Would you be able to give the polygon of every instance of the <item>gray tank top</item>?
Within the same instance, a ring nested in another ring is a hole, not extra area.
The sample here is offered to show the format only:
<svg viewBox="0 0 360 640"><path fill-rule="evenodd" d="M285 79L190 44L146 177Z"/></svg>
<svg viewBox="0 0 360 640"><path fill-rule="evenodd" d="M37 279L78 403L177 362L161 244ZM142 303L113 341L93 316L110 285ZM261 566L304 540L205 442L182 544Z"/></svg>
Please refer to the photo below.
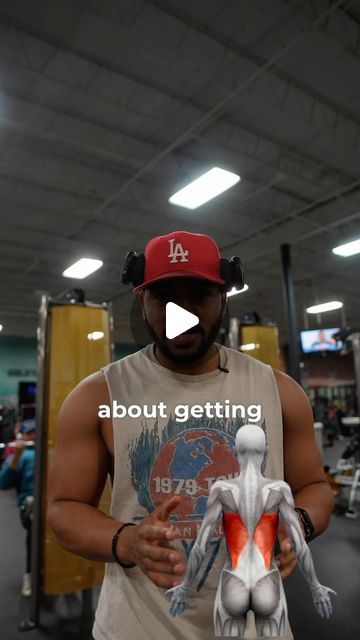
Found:
<svg viewBox="0 0 360 640"><path fill-rule="evenodd" d="M103 368L109 390L110 401L129 407L133 405L147 405L147 416L155 415L151 406L163 402L167 407L161 411L167 417L133 417L113 418L114 448L114 478L112 490L111 516L121 521L137 523L165 499L177 493L182 496L181 506L174 513L174 524L178 538L175 544L181 551L186 562L202 520L210 487L217 479L234 478L238 473L238 463L233 451L236 430L245 423L257 424L265 429L269 451L265 472L266 477L283 480L283 438L281 404L272 368L249 356L219 345L220 365L229 372L218 369L201 375L187 375L174 372L160 365L154 356L153 345L149 345L136 353ZM215 638L213 630L213 607L219 575L225 561L225 544L220 520L209 545L185 612L174 619L169 613L170 599L142 573L138 567L125 571L116 563L107 563L93 627L95 640L211 640ZM207 415L200 417L187 416L182 406L199 405L203 407L207 404ZM245 636L254 639L257 633L250 613ZM239 408L233 418L231 405L241 405L246 411ZM223 405L216 410L209 408L217 402ZM131 408L130 413L136 416L136 408ZM261 416L255 407L261 405ZM293 638L289 628L287 639Z"/></svg>

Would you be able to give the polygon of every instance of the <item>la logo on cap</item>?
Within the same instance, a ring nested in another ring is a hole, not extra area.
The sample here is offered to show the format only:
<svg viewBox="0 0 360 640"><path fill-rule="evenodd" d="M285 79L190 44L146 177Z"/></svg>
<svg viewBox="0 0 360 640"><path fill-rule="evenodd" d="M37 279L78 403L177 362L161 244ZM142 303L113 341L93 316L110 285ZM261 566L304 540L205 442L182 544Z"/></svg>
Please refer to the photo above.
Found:
<svg viewBox="0 0 360 640"><path fill-rule="evenodd" d="M189 312L173 302L168 302L166 305L166 336L168 339L172 339L199 324L199 319L196 315Z"/></svg>
<svg viewBox="0 0 360 640"><path fill-rule="evenodd" d="M189 252L188 250L184 250L182 244L179 242L176 243L175 248L174 246L175 240L177 239L173 238L168 241L170 246L169 249L169 253L168 257L171 258L170 263L184 262L188 262L188 256Z"/></svg>

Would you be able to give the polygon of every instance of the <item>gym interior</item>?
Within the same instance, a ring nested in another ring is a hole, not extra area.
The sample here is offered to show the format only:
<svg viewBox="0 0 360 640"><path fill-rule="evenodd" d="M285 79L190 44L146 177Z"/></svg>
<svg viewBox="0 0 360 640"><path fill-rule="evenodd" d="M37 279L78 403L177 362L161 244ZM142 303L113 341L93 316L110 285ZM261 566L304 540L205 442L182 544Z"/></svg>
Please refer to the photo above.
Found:
<svg viewBox="0 0 360 640"><path fill-rule="evenodd" d="M122 270L129 250L141 254L151 238L184 230L213 237L222 257L240 259L245 273L242 285L227 290L227 308L216 338L217 343L253 358L292 377L303 389L312 407L314 435L335 504L326 531L309 544L319 580L336 591L331 619L323 619L317 613L299 566L284 581L289 619L295 640L339 640L360 637L360 0L4 0L0 10L0 635L6 640L93 638L92 627L104 575L104 563L79 557L62 548L46 522L47 478L57 436L57 416L64 399L81 380L111 362L125 359L153 341L145 328L138 296ZM22 495L18 483L1 480L2 469L12 461L17 442L23 441L22 456L33 453L33 472ZM112 490L108 479L98 507L109 513ZM173 261L187 253L170 244ZM185 189L197 179L195 193Z"/></svg>

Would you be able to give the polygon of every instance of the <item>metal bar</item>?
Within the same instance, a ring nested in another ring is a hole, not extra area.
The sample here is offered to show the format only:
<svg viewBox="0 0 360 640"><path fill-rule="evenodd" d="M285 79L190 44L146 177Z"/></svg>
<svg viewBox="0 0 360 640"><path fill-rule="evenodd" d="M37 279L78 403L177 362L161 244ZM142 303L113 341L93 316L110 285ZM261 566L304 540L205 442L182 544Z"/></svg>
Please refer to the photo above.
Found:
<svg viewBox="0 0 360 640"><path fill-rule="evenodd" d="M299 383L301 382L299 355L298 339L296 317L296 310L293 283L291 267L290 250L290 246L287 244L281 244L281 253L283 276L283 282L284 300L287 317L289 344L288 360L289 370L289 375Z"/></svg>
<svg viewBox="0 0 360 640"><path fill-rule="evenodd" d="M102 304L108 309L109 331L110 350L110 354L111 362L115 362L115 355L114 332L114 326L113 307L112 303L109 301L105 301L107 302Z"/></svg>
<svg viewBox="0 0 360 640"><path fill-rule="evenodd" d="M353 354L355 374L356 385L357 401L357 405L358 403L357 410L359 416L360 414L360 332L354 332L351 336L352 345L353 349Z"/></svg>
<svg viewBox="0 0 360 640"><path fill-rule="evenodd" d="M32 530L31 559L31 594L29 612L29 618L20 623L19 630L23 631L32 629L39 626L42 574L42 557L43 505L44 465L45 449L44 444L46 429L45 419L46 411L45 403L47 395L46 391L48 367L47 338L49 323L49 307L48 298L46 294L42 296L39 315L40 333L39 332L37 360L38 366L36 412L36 455L34 485L34 500Z"/></svg>

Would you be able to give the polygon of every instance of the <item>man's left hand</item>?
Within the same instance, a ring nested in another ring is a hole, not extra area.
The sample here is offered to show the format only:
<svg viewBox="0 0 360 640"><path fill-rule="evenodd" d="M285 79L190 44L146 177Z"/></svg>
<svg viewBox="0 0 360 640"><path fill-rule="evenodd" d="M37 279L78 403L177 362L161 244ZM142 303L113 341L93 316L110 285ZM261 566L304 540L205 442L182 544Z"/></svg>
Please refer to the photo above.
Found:
<svg viewBox="0 0 360 640"><path fill-rule="evenodd" d="M278 535L281 553L276 556L275 557L276 562L282 578L283 579L287 578L291 574L295 568L297 563L296 555L293 549L291 541L289 537L285 526L283 522L279 522Z"/></svg>

